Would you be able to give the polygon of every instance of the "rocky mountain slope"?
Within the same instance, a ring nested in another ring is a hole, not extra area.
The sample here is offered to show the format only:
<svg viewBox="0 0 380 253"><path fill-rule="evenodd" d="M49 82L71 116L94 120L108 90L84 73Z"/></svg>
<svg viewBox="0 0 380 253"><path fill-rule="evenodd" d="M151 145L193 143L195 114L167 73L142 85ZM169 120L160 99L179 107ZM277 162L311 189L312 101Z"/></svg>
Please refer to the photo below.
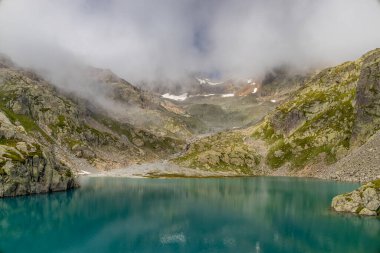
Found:
<svg viewBox="0 0 380 253"><path fill-rule="evenodd" d="M19 68L7 59L2 59L0 66L0 160L1 166L0 171L1 177L0 196L12 196L52 191L65 190L76 186L75 174L85 167L106 170L123 167L132 164L165 158L183 149L186 139L192 136L192 128L197 122L175 105L147 92L141 91L109 71L89 68L87 73L94 83L94 89L101 87L106 103L97 101L56 87L33 72Z"/></svg>
<svg viewBox="0 0 380 253"><path fill-rule="evenodd" d="M216 96L212 97L203 97L191 98L183 102L174 102L179 106L180 106L190 115L194 118L198 119L202 122L204 127L199 129L201 134L216 132L245 127L259 122L265 115L274 110L278 102L276 101L271 102L270 99L263 98L255 94L251 94L251 95L243 97L238 96L225 98Z"/></svg>
<svg viewBox="0 0 380 253"><path fill-rule="evenodd" d="M39 140L47 137L40 128L26 117L20 116L16 116L12 111L2 108L0 112L0 165L0 197L4 197L65 190L72 188L77 186L73 173L70 168L45 145Z"/></svg>
<svg viewBox="0 0 380 253"><path fill-rule="evenodd" d="M380 104L378 103L380 94L380 50L378 49L367 53L358 60L323 70L305 82L288 100L277 107L275 111L264 118L259 124L242 130L232 131L205 138L192 143L181 157L173 160L180 165L209 170L227 170L236 174L259 175L292 175L322 177L327 170L331 171L335 163L368 141L380 129ZM373 164L370 171L363 177L369 180L380 174L380 168L378 164ZM355 173L350 176L337 174L347 180L359 181ZM357 167L355 171L360 171L361 167Z"/></svg>
<svg viewBox="0 0 380 253"><path fill-rule="evenodd" d="M233 129L246 127L257 123L277 106L303 85L305 81L311 77L311 73L307 73L300 74L289 68L281 67L267 73L263 80L255 82L251 79L247 80L231 80L221 83L215 84L206 79L198 79L198 83L182 86L184 94L178 93L175 89L170 91L170 85L167 91L176 94L183 94L179 96L172 95L168 93L162 96L182 108L186 113L199 120L202 124L198 124L197 132L201 134L212 133Z"/></svg>

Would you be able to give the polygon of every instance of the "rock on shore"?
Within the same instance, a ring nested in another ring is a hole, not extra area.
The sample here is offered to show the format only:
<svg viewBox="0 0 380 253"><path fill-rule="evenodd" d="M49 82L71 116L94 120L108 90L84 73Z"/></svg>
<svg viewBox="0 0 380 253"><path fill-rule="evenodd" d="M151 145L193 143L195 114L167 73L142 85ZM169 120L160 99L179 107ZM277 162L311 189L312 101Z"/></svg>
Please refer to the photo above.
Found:
<svg viewBox="0 0 380 253"><path fill-rule="evenodd" d="M370 182L351 192L346 194L339 195L333 198L331 207L336 211L339 212L348 212L357 214L361 215L374 216L380 216L380 179Z"/></svg>

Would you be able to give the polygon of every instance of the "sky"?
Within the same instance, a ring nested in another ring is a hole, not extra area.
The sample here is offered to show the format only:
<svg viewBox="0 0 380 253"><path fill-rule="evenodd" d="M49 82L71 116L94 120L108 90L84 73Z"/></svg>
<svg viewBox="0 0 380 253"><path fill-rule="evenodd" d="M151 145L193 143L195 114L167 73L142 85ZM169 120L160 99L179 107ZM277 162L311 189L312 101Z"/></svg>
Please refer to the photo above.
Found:
<svg viewBox="0 0 380 253"><path fill-rule="evenodd" d="M174 80L179 81L193 74L207 74L223 78L260 78L273 68L285 64L292 66L299 70L329 66L359 57L367 51L380 47L380 1L375 0L206 0L28 0L0 0L0 52L9 56L19 65L40 70L52 80L67 85L66 77L78 75L80 69L87 65L109 69L130 82L137 83L142 81L153 82L157 80ZM72 84L72 88L76 89L80 84Z"/></svg>

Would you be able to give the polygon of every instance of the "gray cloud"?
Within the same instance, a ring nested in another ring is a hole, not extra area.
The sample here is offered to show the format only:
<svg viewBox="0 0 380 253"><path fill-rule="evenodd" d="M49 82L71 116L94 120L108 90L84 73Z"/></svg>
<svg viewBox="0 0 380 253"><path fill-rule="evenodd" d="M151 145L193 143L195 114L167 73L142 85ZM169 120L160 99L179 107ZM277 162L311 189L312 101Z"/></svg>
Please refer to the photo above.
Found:
<svg viewBox="0 0 380 253"><path fill-rule="evenodd" d="M133 82L167 79L179 80L191 73L219 73L224 77L258 77L274 66L288 64L301 68L321 67L352 59L380 45L380 34L376 30L380 25L380 7L377 0L282 0L233 0L191 0L187 1L169 0L68 0L64 1L38 0L1 0L0 5L0 51L8 55L21 65L45 70L52 79L66 86L71 83L71 89L77 90L80 82L67 82L67 78L73 70L79 69L86 64L111 69L124 78Z"/></svg>

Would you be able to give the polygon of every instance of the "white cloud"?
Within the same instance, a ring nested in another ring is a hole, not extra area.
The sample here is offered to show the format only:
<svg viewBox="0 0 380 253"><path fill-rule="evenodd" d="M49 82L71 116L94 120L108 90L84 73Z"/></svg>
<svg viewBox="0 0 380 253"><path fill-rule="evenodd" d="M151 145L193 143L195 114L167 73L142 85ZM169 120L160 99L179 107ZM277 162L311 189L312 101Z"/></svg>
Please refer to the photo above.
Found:
<svg viewBox="0 0 380 253"><path fill-rule="evenodd" d="M303 68L326 66L355 58L380 45L380 34L376 29L380 24L380 6L376 0L282 0L233 0L191 0L187 1L169 0L56 0L3 0L0 4L0 51L8 55L21 65L45 70L54 79L64 79L73 69L77 69L84 64L111 69L126 79L135 82L143 80L168 79L179 80L193 72L218 72L225 76L243 78L261 75L274 66L288 63Z"/></svg>

